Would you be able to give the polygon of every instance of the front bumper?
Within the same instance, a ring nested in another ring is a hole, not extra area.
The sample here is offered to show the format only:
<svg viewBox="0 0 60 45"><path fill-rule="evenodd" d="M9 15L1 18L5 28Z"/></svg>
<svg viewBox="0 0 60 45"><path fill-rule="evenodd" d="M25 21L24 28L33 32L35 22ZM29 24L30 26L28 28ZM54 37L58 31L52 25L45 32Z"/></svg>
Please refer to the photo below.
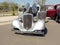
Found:
<svg viewBox="0 0 60 45"><path fill-rule="evenodd" d="M25 31L15 30L18 31L14 33L18 33L23 34L25 33L30 34L40 34L44 35L45 34L44 30L45 31L45 29L43 30L39 30L29 31Z"/></svg>

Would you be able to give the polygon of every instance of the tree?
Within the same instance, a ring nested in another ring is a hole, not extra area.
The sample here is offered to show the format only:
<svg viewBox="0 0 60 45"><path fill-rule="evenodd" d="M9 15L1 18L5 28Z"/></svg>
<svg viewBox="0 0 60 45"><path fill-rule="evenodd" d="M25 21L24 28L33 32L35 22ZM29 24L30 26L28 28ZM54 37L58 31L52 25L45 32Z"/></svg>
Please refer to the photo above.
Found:
<svg viewBox="0 0 60 45"><path fill-rule="evenodd" d="M7 2L3 2L2 5L4 11L7 11L8 9L8 3Z"/></svg>
<svg viewBox="0 0 60 45"><path fill-rule="evenodd" d="M7 7L8 5L8 3L7 2L3 2L2 5L2 6Z"/></svg>
<svg viewBox="0 0 60 45"><path fill-rule="evenodd" d="M18 4L14 4L16 3L12 4L11 8L13 12L13 15L15 15L14 11L16 10L17 12L18 8Z"/></svg>
<svg viewBox="0 0 60 45"><path fill-rule="evenodd" d="M16 3L12 4L11 8L13 11L18 9L18 4L14 4Z"/></svg>
<svg viewBox="0 0 60 45"><path fill-rule="evenodd" d="M26 5L22 5L23 9L25 6Z"/></svg>

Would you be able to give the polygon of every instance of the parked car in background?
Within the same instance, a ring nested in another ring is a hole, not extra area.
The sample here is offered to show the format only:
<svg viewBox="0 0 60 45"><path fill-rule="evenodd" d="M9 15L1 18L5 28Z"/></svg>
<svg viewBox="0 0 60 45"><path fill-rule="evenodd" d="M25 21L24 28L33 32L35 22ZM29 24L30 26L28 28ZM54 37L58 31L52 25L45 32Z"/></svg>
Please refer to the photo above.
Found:
<svg viewBox="0 0 60 45"><path fill-rule="evenodd" d="M57 13L56 17L56 21L59 22L60 22L60 4L55 5L56 7L56 15Z"/></svg>
<svg viewBox="0 0 60 45"><path fill-rule="evenodd" d="M46 8L47 13L46 16L49 17L53 18L53 20L56 16L56 10L53 5L52 6L48 6L47 10Z"/></svg>

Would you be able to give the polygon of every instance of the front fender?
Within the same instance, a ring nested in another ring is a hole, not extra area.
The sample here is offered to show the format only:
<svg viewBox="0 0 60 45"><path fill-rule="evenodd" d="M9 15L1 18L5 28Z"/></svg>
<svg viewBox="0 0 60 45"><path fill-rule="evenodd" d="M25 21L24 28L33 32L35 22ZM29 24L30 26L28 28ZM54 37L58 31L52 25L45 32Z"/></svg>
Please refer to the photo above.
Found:
<svg viewBox="0 0 60 45"><path fill-rule="evenodd" d="M45 27L45 20L39 20L35 25L33 29L34 30L43 30Z"/></svg>
<svg viewBox="0 0 60 45"><path fill-rule="evenodd" d="M13 20L12 25L15 29L16 28L20 29L20 24L19 20L15 19L17 20Z"/></svg>

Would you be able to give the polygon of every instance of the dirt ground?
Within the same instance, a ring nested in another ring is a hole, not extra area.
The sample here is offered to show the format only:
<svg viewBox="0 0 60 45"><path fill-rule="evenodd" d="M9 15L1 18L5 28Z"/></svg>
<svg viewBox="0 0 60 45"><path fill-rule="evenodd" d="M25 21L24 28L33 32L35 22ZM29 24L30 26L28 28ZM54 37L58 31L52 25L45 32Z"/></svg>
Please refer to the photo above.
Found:
<svg viewBox="0 0 60 45"><path fill-rule="evenodd" d="M7 19L7 17L4 19L0 17L0 45L60 45L60 24L59 24L52 20L49 20L46 24L46 28L47 26L48 31L47 35L44 37L39 36L35 35L28 35L30 34L27 35L15 34L13 30L12 29L11 21L12 22L11 20L16 19L14 18L18 18L16 17L11 18L13 17L10 18L10 16L8 20L5 21L5 19ZM2 21L2 19L3 19L3 20ZM9 22L9 20L10 20L10 21Z"/></svg>

